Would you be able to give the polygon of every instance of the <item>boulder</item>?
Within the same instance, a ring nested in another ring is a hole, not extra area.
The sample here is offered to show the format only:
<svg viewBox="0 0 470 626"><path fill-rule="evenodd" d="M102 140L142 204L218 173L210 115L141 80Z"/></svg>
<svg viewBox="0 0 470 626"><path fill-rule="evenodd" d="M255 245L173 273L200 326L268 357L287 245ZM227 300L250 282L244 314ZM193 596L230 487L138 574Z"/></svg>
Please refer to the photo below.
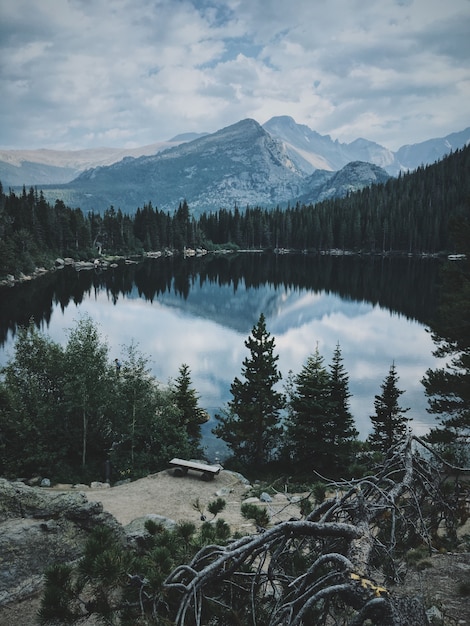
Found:
<svg viewBox="0 0 470 626"><path fill-rule="evenodd" d="M260 501L263 502L269 503L272 502L272 498L271 497L268 493L264 492L262 492L260 496Z"/></svg>
<svg viewBox="0 0 470 626"><path fill-rule="evenodd" d="M106 489L110 488L110 484L105 482L104 483L99 481L92 481L90 485L91 489Z"/></svg>
<svg viewBox="0 0 470 626"><path fill-rule="evenodd" d="M19 482L11 482L0 478L0 607L19 601L38 591L41 586L43 573L51 564L72 562L82 556L84 547L91 530L97 525L105 524L119 531L124 541L124 534L118 522L109 514L104 512L101 504L97 502L89 502L83 492L59 492L38 487L31 487Z"/></svg>

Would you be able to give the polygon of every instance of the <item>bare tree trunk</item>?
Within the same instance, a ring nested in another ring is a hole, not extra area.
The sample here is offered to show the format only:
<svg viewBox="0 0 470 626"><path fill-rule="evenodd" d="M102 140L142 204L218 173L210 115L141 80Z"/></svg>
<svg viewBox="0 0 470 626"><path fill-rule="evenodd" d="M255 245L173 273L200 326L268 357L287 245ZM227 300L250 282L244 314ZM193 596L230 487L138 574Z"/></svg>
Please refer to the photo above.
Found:
<svg viewBox="0 0 470 626"><path fill-rule="evenodd" d="M82 451L82 467L84 468L86 465L87 442L88 419L86 413L86 411L87 410L83 409L82 417L83 421L83 428Z"/></svg>

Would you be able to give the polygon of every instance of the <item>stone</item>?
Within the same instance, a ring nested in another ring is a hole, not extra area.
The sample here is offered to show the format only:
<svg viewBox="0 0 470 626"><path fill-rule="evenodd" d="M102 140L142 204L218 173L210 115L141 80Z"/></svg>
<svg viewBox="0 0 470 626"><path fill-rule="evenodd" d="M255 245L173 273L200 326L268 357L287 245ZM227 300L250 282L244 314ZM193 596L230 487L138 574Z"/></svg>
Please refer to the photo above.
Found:
<svg viewBox="0 0 470 626"><path fill-rule="evenodd" d="M443 617L442 613L439 609L439 608L434 605L427 610L426 611L426 615L428 620L431 625L441 625L443 622Z"/></svg>
<svg viewBox="0 0 470 626"><path fill-rule="evenodd" d="M262 492L260 496L260 500L261 502L265 502L267 503L272 502L272 499L270 495L265 492Z"/></svg>
<svg viewBox="0 0 470 626"><path fill-rule="evenodd" d="M115 530L124 540L124 532L113 516L104 512L101 503L88 501L83 493L75 491L63 492L32 487L20 482L10 482L0 477L0 606L7 605L24 599L37 592L41 587L44 573L48 566L57 563L66 563L74 561L82 556L90 531L98 525L107 525Z"/></svg>
<svg viewBox="0 0 470 626"><path fill-rule="evenodd" d="M40 486L43 487L47 487L47 488L51 486L51 482L50 479L47 478L43 478L40 483Z"/></svg>
<svg viewBox="0 0 470 626"><path fill-rule="evenodd" d="M245 504L255 504L260 503L260 499L257 497L248 497L250 498L246 498L243 502Z"/></svg>
<svg viewBox="0 0 470 626"><path fill-rule="evenodd" d="M243 484L251 486L250 483L250 481L240 473L238 472L227 470L225 470L226 472L230 474L235 478L237 479Z"/></svg>

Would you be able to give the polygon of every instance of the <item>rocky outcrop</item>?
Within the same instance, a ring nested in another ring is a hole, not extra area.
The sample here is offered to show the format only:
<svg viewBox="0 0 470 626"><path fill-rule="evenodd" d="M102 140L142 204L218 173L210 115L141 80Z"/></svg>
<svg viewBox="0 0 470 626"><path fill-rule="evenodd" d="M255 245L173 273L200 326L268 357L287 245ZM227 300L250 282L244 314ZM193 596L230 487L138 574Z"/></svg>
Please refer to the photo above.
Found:
<svg viewBox="0 0 470 626"><path fill-rule="evenodd" d="M60 492L27 486L19 482L11 482L0 478L0 607L20 600L33 594L40 588L44 571L50 564L72 562L82 555L85 543L92 528L99 524L109 525L124 534L119 524L110 514L103 512L103 506L98 502L89 502L83 492Z"/></svg>

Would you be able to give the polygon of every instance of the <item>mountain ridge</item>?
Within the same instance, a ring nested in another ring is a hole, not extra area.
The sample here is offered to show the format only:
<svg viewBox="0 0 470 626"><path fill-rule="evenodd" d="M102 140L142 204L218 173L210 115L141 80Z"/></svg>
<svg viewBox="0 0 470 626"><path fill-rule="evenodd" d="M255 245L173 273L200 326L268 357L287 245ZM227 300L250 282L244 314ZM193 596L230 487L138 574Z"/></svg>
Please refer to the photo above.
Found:
<svg viewBox="0 0 470 626"><path fill-rule="evenodd" d="M414 169L420 165L430 164L451 151L462 147L470 142L470 126L461 131L454 132L444 137L432 138L419 143L402 145L395 153L377 143L360 137L348 144L331 139L330 135L322 135L303 124L297 124L292 117L285 115L273 117L261 126L269 133L282 141L306 163L310 164L311 172L306 166L305 171L310 174L315 169L337 171L349 162L357 160L367 161L383 167L393 175L398 173L396 160L398 155L398 166L401 170ZM39 149L23 150L0 149L0 179L5 185L56 184L57 180L30 180L13 181L2 176L4 166L9 165L19 169L22 163L33 163L58 168L63 167L74 171L74 178L87 169L104 165L110 165L129 156L135 158L152 155L185 142L192 142L210 133L181 133L170 139L132 148L102 148L70 150ZM378 157L367 153L372 146L376 147ZM377 162L377 158L381 158L382 162ZM312 147L320 152L313 152Z"/></svg>
<svg viewBox="0 0 470 626"><path fill-rule="evenodd" d="M19 172L33 171L36 179L54 176L61 180L53 185L42 183L20 183L29 186L40 184L47 200L61 199L70 206L101 212L112 206L131 213L149 201L162 210L175 211L181 201L186 200L194 214L237 206L286 206L297 202L312 203L334 197L340 197L374 183L384 182L392 175L434 162L450 152L470 142L470 128L444 137L402 147L395 153L367 139L359 138L347 145L295 122L290 116L278 116L261 125L250 117L212 133L179 135L168 141L128 150L102 148L94 151L0 151L0 179L3 185L15 187L7 177L12 168ZM24 157L37 161L20 161ZM63 170L57 165L60 161L64 166ZM72 175L72 181L63 179Z"/></svg>

